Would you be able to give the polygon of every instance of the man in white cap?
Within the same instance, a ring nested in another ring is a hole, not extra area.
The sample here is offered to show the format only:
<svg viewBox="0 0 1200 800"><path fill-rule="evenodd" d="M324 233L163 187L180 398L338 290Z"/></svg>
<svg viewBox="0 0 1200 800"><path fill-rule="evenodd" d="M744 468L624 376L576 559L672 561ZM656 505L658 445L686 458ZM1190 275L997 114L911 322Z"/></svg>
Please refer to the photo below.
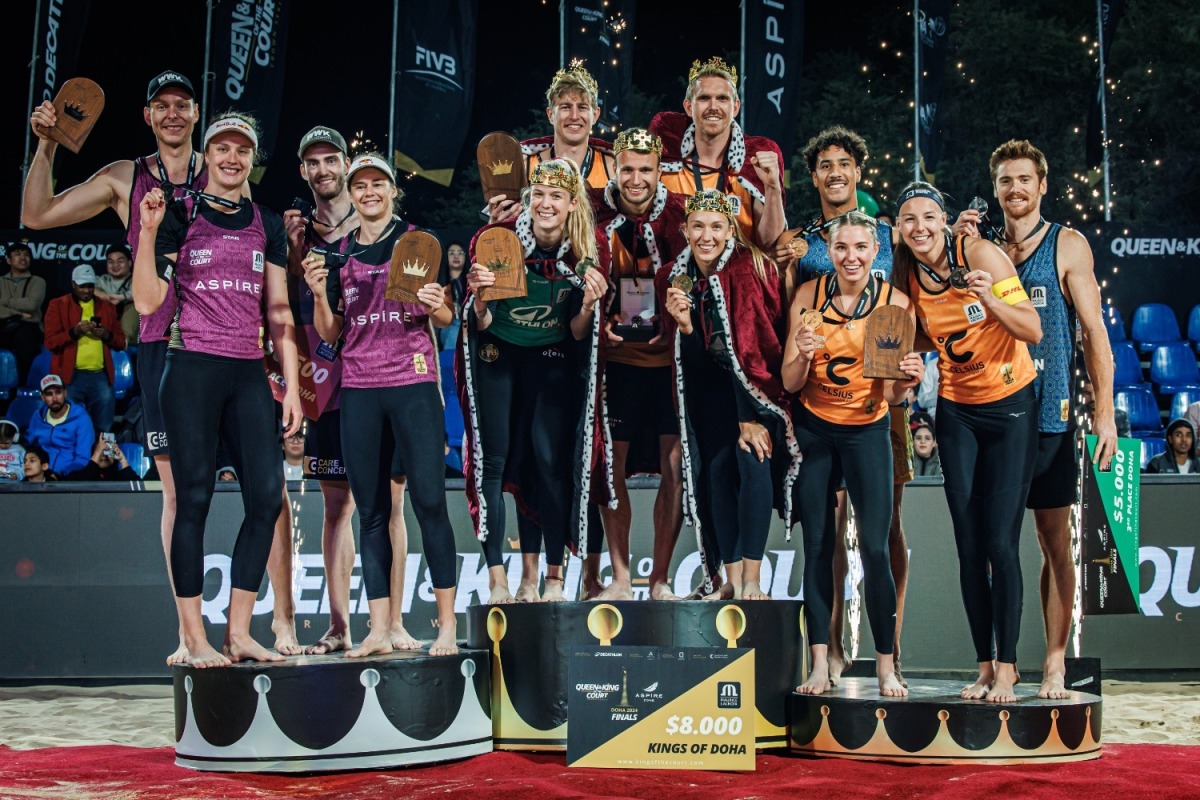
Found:
<svg viewBox="0 0 1200 800"><path fill-rule="evenodd" d="M95 436L91 420L82 406L68 402L63 380L59 375L51 373L43 378L40 385L42 398L44 405L33 414L28 427L28 440L30 445L40 445L49 455L51 470L62 475L80 469L87 464Z"/></svg>
<svg viewBox="0 0 1200 800"><path fill-rule="evenodd" d="M8 419L0 419L0 480L19 481L24 478L24 466L25 450L18 442L20 438L18 424Z"/></svg>
<svg viewBox="0 0 1200 800"><path fill-rule="evenodd" d="M72 293L52 300L45 314L45 345L51 352L51 371L61 376L67 387L70 400L85 407L98 432L111 430L114 413L115 399L113 391L114 368L112 350L124 350L127 343L113 304L94 298L96 277L92 266L80 263L72 272Z"/></svg>

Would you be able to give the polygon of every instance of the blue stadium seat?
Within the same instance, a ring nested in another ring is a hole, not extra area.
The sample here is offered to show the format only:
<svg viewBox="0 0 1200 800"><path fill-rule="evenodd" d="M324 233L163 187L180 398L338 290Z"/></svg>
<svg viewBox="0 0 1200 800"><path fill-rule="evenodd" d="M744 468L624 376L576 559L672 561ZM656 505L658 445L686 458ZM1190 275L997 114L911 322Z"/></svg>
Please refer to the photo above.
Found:
<svg viewBox="0 0 1200 800"><path fill-rule="evenodd" d="M1127 341L1127 336L1124 322L1116 308L1110 304L1106 303L1102 305L1102 316L1107 330L1110 343L1114 343L1122 341Z"/></svg>
<svg viewBox="0 0 1200 800"><path fill-rule="evenodd" d="M19 380L15 355L9 350L0 350L0 399L7 400L13 390L18 386Z"/></svg>
<svg viewBox="0 0 1200 800"><path fill-rule="evenodd" d="M40 389L40 382L43 377L50 372L51 364L51 352L47 349L43 348L40 354L34 358L29 371L25 385L30 388Z"/></svg>
<svg viewBox="0 0 1200 800"><path fill-rule="evenodd" d="M6 412L6 417L19 425L23 436L27 435L33 414L42 406L40 393L37 389L19 388L16 396L10 404Z"/></svg>
<svg viewBox="0 0 1200 800"><path fill-rule="evenodd" d="M1147 434L1161 436L1164 429L1156 400L1152 392L1146 388L1127 388L1114 391L1114 405L1127 413L1132 436L1140 438L1138 434Z"/></svg>
<svg viewBox="0 0 1200 800"><path fill-rule="evenodd" d="M1172 420L1184 417L1188 407L1192 404L1200 401L1200 392L1188 390L1176 392L1172 399L1169 416Z"/></svg>
<svg viewBox="0 0 1200 800"><path fill-rule="evenodd" d="M1200 303L1192 308L1189 314L1187 325L1187 337L1195 350L1200 354Z"/></svg>
<svg viewBox="0 0 1200 800"><path fill-rule="evenodd" d="M124 443L119 445L131 468L141 477L145 476L149 467L149 460L144 451L144 445L137 443Z"/></svg>
<svg viewBox="0 0 1200 800"><path fill-rule="evenodd" d="M1131 338L1136 342L1141 353L1149 353L1160 345L1182 342L1179 326L1174 312L1169 305L1158 303L1140 305L1134 312Z"/></svg>
<svg viewBox="0 0 1200 800"><path fill-rule="evenodd" d="M1197 366L1197 356L1189 345L1180 342L1160 346L1155 349L1151 357L1150 378L1155 385L1158 393L1164 395L1172 395L1181 391L1200 390L1200 370Z"/></svg>
<svg viewBox="0 0 1200 800"><path fill-rule="evenodd" d="M1128 341L1112 342L1112 347L1114 358L1114 388L1135 387L1151 388L1145 380L1140 363L1140 358L1132 342Z"/></svg>
<svg viewBox="0 0 1200 800"><path fill-rule="evenodd" d="M1166 451L1166 438L1156 437L1141 438L1141 468L1145 469L1151 459L1156 455Z"/></svg>
<svg viewBox="0 0 1200 800"><path fill-rule="evenodd" d="M113 391L116 398L121 399L125 397L134 384L134 378L131 360L127 352L114 350L112 352L114 371Z"/></svg>

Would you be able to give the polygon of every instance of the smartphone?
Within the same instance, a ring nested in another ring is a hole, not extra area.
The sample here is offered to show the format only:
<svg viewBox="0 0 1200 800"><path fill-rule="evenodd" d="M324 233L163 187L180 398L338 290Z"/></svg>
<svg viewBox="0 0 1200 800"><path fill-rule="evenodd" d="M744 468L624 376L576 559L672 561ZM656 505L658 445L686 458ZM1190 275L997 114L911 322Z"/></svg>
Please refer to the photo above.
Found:
<svg viewBox="0 0 1200 800"><path fill-rule="evenodd" d="M108 432L101 432L101 438L105 443L104 454L111 458L115 456L115 434Z"/></svg>

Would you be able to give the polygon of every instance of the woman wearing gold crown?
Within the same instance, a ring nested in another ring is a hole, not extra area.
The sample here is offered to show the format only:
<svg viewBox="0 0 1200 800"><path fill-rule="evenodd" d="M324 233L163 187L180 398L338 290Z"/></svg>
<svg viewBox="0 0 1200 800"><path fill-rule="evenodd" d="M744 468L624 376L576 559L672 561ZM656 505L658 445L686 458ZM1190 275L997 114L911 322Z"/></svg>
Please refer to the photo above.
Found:
<svg viewBox="0 0 1200 800"><path fill-rule="evenodd" d="M696 528L706 575L704 590L712 591L717 566L723 561L728 580L711 598L769 599L760 586L760 573L773 505L790 518L790 488L799 458L780 375L782 348L777 330L782 310L777 269L741 235L728 199L720 190L706 189L687 199L684 231L688 244L669 270L660 270L655 281L671 320L665 332L674 342L674 370L684 464L684 515Z"/></svg>
<svg viewBox="0 0 1200 800"><path fill-rule="evenodd" d="M538 163L522 196L522 211L511 221L485 226L471 243L463 328L456 367L466 434L464 461L468 505L489 566L490 603L565 599L563 570L564 548L576 549L581 531L586 529L588 502L609 502L611 485L591 486L591 474L606 476L610 448L604 423L600 338L603 297L607 294L608 246L594 226L592 209L577 167L565 158ZM488 302L479 292L495 284L496 276L476 255L480 235L496 227L515 231L525 256L526 296ZM507 524L502 492L512 492L520 507L539 525L521 526L522 580L515 596L510 592L502 557ZM538 561L544 536L547 567L544 594L538 592Z"/></svg>
<svg viewBox="0 0 1200 800"><path fill-rule="evenodd" d="M896 590L891 571L888 542L893 490L890 470L879 469L891 459L889 404L899 403L908 388L918 385L925 369L920 353L907 353L899 365L907 380L868 379L863 373L866 317L879 306L893 305L912 313L909 298L870 272L880 247L874 219L854 210L830 221L829 250L836 272L801 284L792 301L782 373L785 390L799 394L793 412L798 443L804 457L797 482L797 494L805 499L798 512L803 531L805 614L813 665L808 679L797 691L820 695L831 687L828 658L833 588L833 559L836 536L834 495L844 477L856 515L859 549L863 563L867 608L876 650L877 675L882 696L908 695L896 674L894 661Z"/></svg>

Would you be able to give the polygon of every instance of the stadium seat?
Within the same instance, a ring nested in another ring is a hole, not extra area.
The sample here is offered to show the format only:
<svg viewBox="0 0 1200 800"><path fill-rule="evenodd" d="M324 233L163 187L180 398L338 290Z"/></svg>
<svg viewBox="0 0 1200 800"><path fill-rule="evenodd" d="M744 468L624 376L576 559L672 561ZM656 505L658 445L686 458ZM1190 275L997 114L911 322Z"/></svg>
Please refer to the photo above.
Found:
<svg viewBox="0 0 1200 800"><path fill-rule="evenodd" d="M439 354L441 385L445 404L444 423L447 444L453 449L461 450L464 431L462 414L453 373L454 350L444 350Z"/></svg>
<svg viewBox="0 0 1200 800"><path fill-rule="evenodd" d="M1162 345L1182 342L1179 326L1174 312L1169 305L1158 303L1140 305L1134 312L1131 338L1136 342L1140 353L1148 353Z"/></svg>
<svg viewBox="0 0 1200 800"><path fill-rule="evenodd" d="M30 388L40 389L40 383L42 378L50 372L51 364L51 352L47 349L43 348L39 355L34 358L29 371L25 385Z"/></svg>
<svg viewBox="0 0 1200 800"><path fill-rule="evenodd" d="M7 400L19 382L16 359L14 354L7 350L0 350L0 399Z"/></svg>
<svg viewBox="0 0 1200 800"><path fill-rule="evenodd" d="M1156 401L1152 392L1146 388L1126 388L1114 391L1114 405L1127 413L1132 436L1140 438L1144 434L1161 436L1164 429Z"/></svg>
<svg viewBox="0 0 1200 800"><path fill-rule="evenodd" d="M1193 348L1200 354L1200 303L1192 308L1189 314L1187 326L1187 336Z"/></svg>
<svg viewBox="0 0 1200 800"><path fill-rule="evenodd" d="M119 445L131 468L141 477L145 476L149 467L149 460L145 455L143 445L138 443L124 443Z"/></svg>
<svg viewBox="0 0 1200 800"><path fill-rule="evenodd" d="M134 383L134 377L130 356L125 351L112 350L114 373L113 389L115 398L120 399L125 398Z"/></svg>
<svg viewBox="0 0 1200 800"><path fill-rule="evenodd" d="M1137 387L1150 388L1144 377L1140 362L1140 358L1133 343L1129 341L1112 342L1112 347L1114 358L1114 388Z"/></svg>
<svg viewBox="0 0 1200 800"><path fill-rule="evenodd" d="M1102 305L1102 316L1107 330L1110 343L1114 343L1123 341L1127 341L1127 337L1124 322L1116 308L1110 304L1106 303Z"/></svg>
<svg viewBox="0 0 1200 800"><path fill-rule="evenodd" d="M1184 390L1174 394L1170 407L1170 419L1174 420L1185 416L1188 407L1192 404L1200 401L1200 392L1189 390Z"/></svg>
<svg viewBox="0 0 1200 800"><path fill-rule="evenodd" d="M1197 366L1197 356L1189 345L1180 342L1156 347L1151 356L1150 378L1158 393L1162 395L1172 395L1181 391L1200 390L1200 370Z"/></svg>
<svg viewBox="0 0 1200 800"><path fill-rule="evenodd" d="M5 416L20 426L21 432L23 436L28 433L30 422L35 411L39 409L42 405L40 393L37 389L19 388L15 397L10 404L6 412Z"/></svg>
<svg viewBox="0 0 1200 800"><path fill-rule="evenodd" d="M1159 437L1150 437L1141 439L1141 468L1144 470L1152 458L1156 455L1166 451L1166 439Z"/></svg>

